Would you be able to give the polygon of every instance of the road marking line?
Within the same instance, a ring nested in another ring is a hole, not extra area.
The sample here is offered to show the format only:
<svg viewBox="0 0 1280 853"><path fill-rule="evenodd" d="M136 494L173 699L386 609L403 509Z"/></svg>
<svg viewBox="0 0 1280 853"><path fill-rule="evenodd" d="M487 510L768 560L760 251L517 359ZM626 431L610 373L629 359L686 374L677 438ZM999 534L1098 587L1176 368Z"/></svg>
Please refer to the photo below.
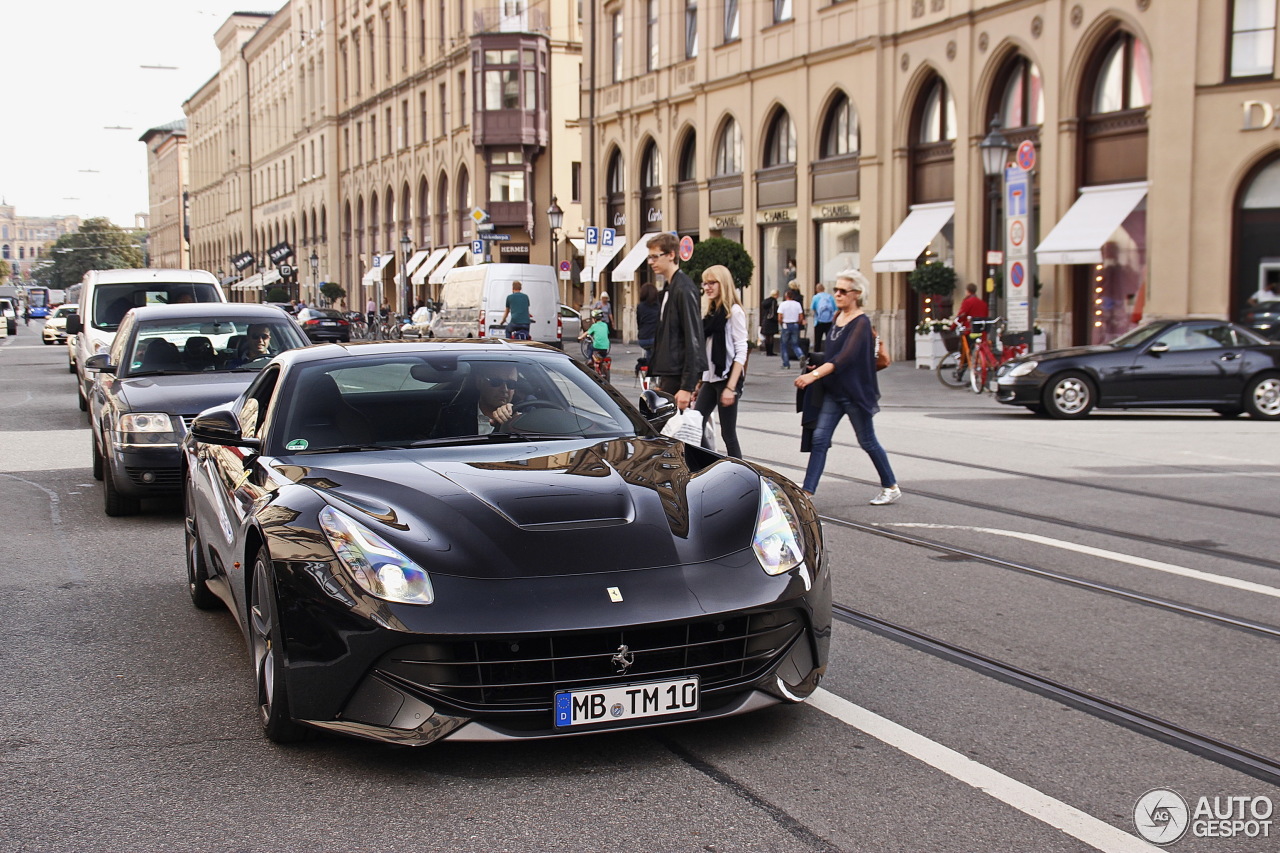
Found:
<svg viewBox="0 0 1280 853"><path fill-rule="evenodd" d="M1214 574L1176 565L1028 533L1006 530L971 526L924 523L888 523L880 526L963 530L1021 539L1026 541L1111 560L1166 573L1185 577L1236 589L1280 598L1280 588L1265 585L1236 578Z"/></svg>
<svg viewBox="0 0 1280 853"><path fill-rule="evenodd" d="M1131 851L1151 851L1159 849L1116 827L965 756L947 747L819 687L808 700L808 704L908 755L1002 802L1099 850L1120 853Z"/></svg>

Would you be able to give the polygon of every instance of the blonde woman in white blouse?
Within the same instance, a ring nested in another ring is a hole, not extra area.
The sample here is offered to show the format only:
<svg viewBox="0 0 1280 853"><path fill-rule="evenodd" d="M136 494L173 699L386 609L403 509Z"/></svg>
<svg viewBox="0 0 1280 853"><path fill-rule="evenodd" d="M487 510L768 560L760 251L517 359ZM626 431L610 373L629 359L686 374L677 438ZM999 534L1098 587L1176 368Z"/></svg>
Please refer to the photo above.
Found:
<svg viewBox="0 0 1280 853"><path fill-rule="evenodd" d="M719 406L719 418L725 454L733 457L743 458L736 433L738 398L742 388L747 358L747 322L745 312L738 301L736 289L729 271L724 265L713 265L702 272L704 314L703 322L708 368L703 374L694 407L706 418Z"/></svg>

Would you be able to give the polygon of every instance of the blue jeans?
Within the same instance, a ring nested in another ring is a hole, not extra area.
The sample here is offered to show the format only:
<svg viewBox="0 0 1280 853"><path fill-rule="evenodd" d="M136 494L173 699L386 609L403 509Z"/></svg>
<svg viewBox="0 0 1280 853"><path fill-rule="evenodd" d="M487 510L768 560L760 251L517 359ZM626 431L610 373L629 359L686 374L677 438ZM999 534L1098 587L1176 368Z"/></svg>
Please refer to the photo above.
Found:
<svg viewBox="0 0 1280 853"><path fill-rule="evenodd" d="M784 323L781 328L780 347L781 360L783 369L790 369L790 357L794 356L798 360L803 361L804 355L799 342L799 333L800 327L799 323Z"/></svg>
<svg viewBox="0 0 1280 853"><path fill-rule="evenodd" d="M811 449L803 486L805 490L812 493L816 491L819 480L823 472L834 431L842 416L846 414L854 428L860 446L869 456L879 476L882 487L887 488L896 484L896 479L891 468L887 455L875 436L872 415L839 393L828 391L824 399L812 438Z"/></svg>

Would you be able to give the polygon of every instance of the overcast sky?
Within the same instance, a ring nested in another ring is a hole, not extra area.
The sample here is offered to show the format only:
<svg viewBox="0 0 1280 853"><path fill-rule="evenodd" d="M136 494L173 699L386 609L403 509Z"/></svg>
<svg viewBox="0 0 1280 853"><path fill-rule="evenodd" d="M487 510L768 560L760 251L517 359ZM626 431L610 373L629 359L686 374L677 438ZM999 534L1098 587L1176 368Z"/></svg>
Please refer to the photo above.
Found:
<svg viewBox="0 0 1280 853"><path fill-rule="evenodd" d="M149 211L145 145L138 140L147 129L183 119L182 103L219 71L214 32L236 10L275 12L284 3L220 0L0 0L0 21L7 81L0 141L0 194L19 216L106 216L119 225L132 228L135 213ZM177 70L147 69L140 66L170 66Z"/></svg>

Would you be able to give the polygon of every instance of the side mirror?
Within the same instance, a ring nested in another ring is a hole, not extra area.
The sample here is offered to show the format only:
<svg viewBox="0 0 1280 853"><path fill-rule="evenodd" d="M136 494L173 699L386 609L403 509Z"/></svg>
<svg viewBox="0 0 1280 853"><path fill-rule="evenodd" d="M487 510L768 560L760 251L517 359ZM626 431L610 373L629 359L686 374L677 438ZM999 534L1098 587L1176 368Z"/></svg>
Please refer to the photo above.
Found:
<svg viewBox="0 0 1280 853"><path fill-rule="evenodd" d="M261 447L260 439L242 437L239 421L228 404L208 410L196 417L190 429L190 434L195 440L205 443L225 446L244 447L256 450Z"/></svg>
<svg viewBox="0 0 1280 853"><path fill-rule="evenodd" d="M70 314L66 319L65 330L67 334L72 335L77 334L83 330L83 324L80 315L76 314Z"/></svg>
<svg viewBox="0 0 1280 853"><path fill-rule="evenodd" d="M656 428L660 428L678 411L674 398L667 394L653 389L647 389L641 396L638 402L638 407L643 417Z"/></svg>
<svg viewBox="0 0 1280 853"><path fill-rule="evenodd" d="M116 366L109 364L109 355L106 353L100 353L87 357L83 366L86 371L111 373L116 373Z"/></svg>
<svg viewBox="0 0 1280 853"><path fill-rule="evenodd" d="M1159 342L1152 345L1147 352L1154 355L1160 355L1169 351L1169 345L1163 342Z"/></svg>

